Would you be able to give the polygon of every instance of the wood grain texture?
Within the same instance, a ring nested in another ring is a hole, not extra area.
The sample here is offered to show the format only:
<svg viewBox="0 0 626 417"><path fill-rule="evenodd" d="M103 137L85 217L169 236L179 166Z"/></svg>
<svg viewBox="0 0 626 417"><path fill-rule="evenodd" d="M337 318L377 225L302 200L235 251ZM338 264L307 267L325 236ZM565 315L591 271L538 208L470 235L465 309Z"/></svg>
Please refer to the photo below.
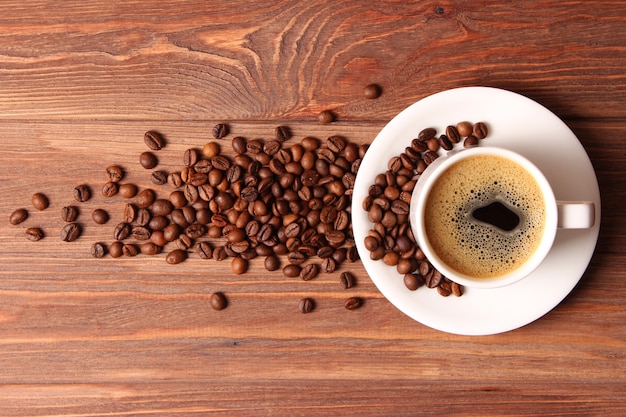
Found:
<svg viewBox="0 0 626 417"><path fill-rule="evenodd" d="M619 1L588 2L402 1L338 1L220 2L169 1L87 2L7 1L0 3L0 218L0 308L0 416L197 416L204 415L397 416L430 415L489 416L618 416L626 414L626 329L626 222L622 213L626 191L626 74L625 41L626 3ZM229 263L192 258L177 266L167 265L163 256L95 260L88 255L91 242L112 240L112 225L120 218L124 200L100 196L104 168L114 163L127 168L127 180L143 187L153 186L138 162L146 129L157 129L167 137L167 147L159 153L160 169L180 169L183 150L207 143L214 123L228 121L233 135L269 139L278 123L291 126L295 141L307 135L323 138L338 133L359 144L369 144L388 120L414 101L443 89L468 85L486 85L510 89L531 97L560 115L580 139L595 166L602 196L602 224L596 252L581 282L558 307L537 321L512 332L484 337L461 337L432 330L404 316L379 293L359 261L308 282L265 271L259 259L253 260L248 274L232 275ZM60 208L73 202L71 188L83 182L94 188L94 198L80 206L84 235L76 242L62 244ZM44 190L50 198L50 207L15 227L5 221L15 208L30 207L30 196ZM372 81L381 84L384 93L378 100L364 100L361 88ZM106 206L113 220L100 227L89 220L91 210ZM209 294L223 290L230 303L220 312L210 309ZM24 227L42 225L47 237L36 243L23 239ZM297 303L301 296L314 297L318 305L312 314L298 314ZM338 279L341 270L353 271L359 285L342 291ZM335 110L339 120L327 126L316 123L317 112L326 108ZM366 303L357 311L344 310L343 301L348 295L362 296Z"/></svg>

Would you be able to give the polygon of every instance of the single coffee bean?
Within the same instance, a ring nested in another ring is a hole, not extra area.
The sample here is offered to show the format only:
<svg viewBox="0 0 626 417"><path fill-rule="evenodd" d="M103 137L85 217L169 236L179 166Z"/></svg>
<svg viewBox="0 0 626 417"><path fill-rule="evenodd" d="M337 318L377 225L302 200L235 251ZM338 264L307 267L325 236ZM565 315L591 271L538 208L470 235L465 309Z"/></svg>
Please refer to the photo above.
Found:
<svg viewBox="0 0 626 417"><path fill-rule="evenodd" d="M125 222L121 222L114 228L113 237L115 240L120 241L125 239L129 237L132 231L132 227L131 224Z"/></svg>
<svg viewBox="0 0 626 417"><path fill-rule="evenodd" d="M234 274L239 275L240 275L246 272L248 268L248 261L240 257L235 257L231 262L231 269Z"/></svg>
<svg viewBox="0 0 626 417"><path fill-rule="evenodd" d="M340 274L340 284L343 289L347 289L351 288L355 286L355 279L353 274L347 271Z"/></svg>
<svg viewBox="0 0 626 417"><path fill-rule="evenodd" d="M97 242L91 245L91 255L96 258L100 258L104 257L106 253L106 249L105 245L99 242Z"/></svg>
<svg viewBox="0 0 626 417"><path fill-rule="evenodd" d="M9 215L9 220L10 224L15 225L17 225L25 221L28 217L28 212L27 210L22 208L23 209L18 209L12 212L10 216Z"/></svg>
<svg viewBox="0 0 626 417"><path fill-rule="evenodd" d="M279 140L270 140L266 142L265 142L263 146L263 151L267 154L271 156L272 156L276 155L281 148L281 141Z"/></svg>
<svg viewBox="0 0 626 417"><path fill-rule="evenodd" d="M179 249L186 250L190 249L193 244L193 240L187 235L185 234L181 234L176 240L176 245Z"/></svg>
<svg viewBox="0 0 626 417"><path fill-rule="evenodd" d="M220 171L227 171L230 167L231 163L229 159L225 156L221 155L217 156L211 160L212 166L216 169Z"/></svg>
<svg viewBox="0 0 626 417"><path fill-rule="evenodd" d="M132 227L131 236L133 238L137 240L144 241L149 239L151 234L150 230L148 228L141 226L134 226L136 227Z"/></svg>
<svg viewBox="0 0 626 417"><path fill-rule="evenodd" d="M140 226L144 227L148 225L151 219L152 215L151 211L146 208L142 208L137 211L136 221L138 226Z"/></svg>
<svg viewBox="0 0 626 417"><path fill-rule="evenodd" d="M153 153L149 151L145 151L140 154L139 159L140 164L143 168L147 169L151 169L155 168L158 164L158 160L157 156Z"/></svg>
<svg viewBox="0 0 626 417"><path fill-rule="evenodd" d="M333 112L329 110L324 110L318 114L318 120L320 124L328 124L334 121L335 118Z"/></svg>
<svg viewBox="0 0 626 417"><path fill-rule="evenodd" d="M179 249L175 249L171 251L166 255L166 262L169 264L178 264L184 261L187 257L187 253L185 250Z"/></svg>
<svg viewBox="0 0 626 417"><path fill-rule="evenodd" d="M428 165L430 165L436 159L440 156L435 152L428 150L430 151L426 151L423 155L423 161Z"/></svg>
<svg viewBox="0 0 626 417"><path fill-rule="evenodd" d="M218 311L222 310L227 307L228 302L225 296L222 292L216 292L212 294L211 294L209 302L210 302L211 308L217 311Z"/></svg>
<svg viewBox="0 0 626 417"><path fill-rule="evenodd" d="M446 127L446 135L452 143L457 143L460 141L461 137L456 126L450 125Z"/></svg>
<svg viewBox="0 0 626 417"><path fill-rule="evenodd" d="M472 133L478 139L484 139L488 134L488 130L487 125L483 122L479 122L474 125Z"/></svg>
<svg viewBox="0 0 626 417"><path fill-rule="evenodd" d="M381 94L381 89L379 85L375 84L369 84L364 87L363 92L365 98L368 99L374 99L378 98Z"/></svg>
<svg viewBox="0 0 626 417"><path fill-rule="evenodd" d="M443 134L439 136L439 143L441 148L447 151L451 150L453 148L453 144L451 140L449 139L447 135Z"/></svg>
<svg viewBox="0 0 626 417"><path fill-rule="evenodd" d="M202 152L203 156L209 159L210 159L220 154L221 151L220 146L217 142L211 141L206 143L203 147Z"/></svg>
<svg viewBox="0 0 626 417"><path fill-rule="evenodd" d="M440 295L444 297L448 297L452 293L450 284L446 282L442 282L439 286L436 287L437 291Z"/></svg>
<svg viewBox="0 0 626 417"><path fill-rule="evenodd" d="M144 189L137 195L135 201L136 205L140 208L146 208L153 204L156 199L156 194L154 190L150 189Z"/></svg>
<svg viewBox="0 0 626 417"><path fill-rule="evenodd" d="M33 241L38 241L44 238L44 233L42 229L37 227L30 227L32 228L27 228L25 231L25 235L28 240Z"/></svg>
<svg viewBox="0 0 626 417"><path fill-rule="evenodd" d="M212 253L213 251L211 246L210 243L205 241L206 242L199 242L196 246L196 251L200 257L200 258L205 259L211 259L213 255Z"/></svg>
<svg viewBox="0 0 626 417"><path fill-rule="evenodd" d="M277 141L282 143L291 138L291 132L289 128L285 126L277 126L275 129L275 137Z"/></svg>
<svg viewBox="0 0 626 417"><path fill-rule="evenodd" d="M336 269L336 261L331 257L327 258L325 258L321 263L321 270L326 273L331 273L335 271Z"/></svg>
<svg viewBox="0 0 626 417"><path fill-rule="evenodd" d="M435 288L440 284L442 279L442 275L439 271L435 269L431 269L431 270L428 274L424 276L425 280L425 283L428 288Z"/></svg>
<svg viewBox="0 0 626 417"><path fill-rule="evenodd" d="M34 208L38 210L42 210L46 209L49 205L49 202L47 197L42 193L34 193L32 197L32 203Z"/></svg>
<svg viewBox="0 0 626 417"><path fill-rule="evenodd" d="M298 277L302 269L299 265L293 264L287 264L283 269L283 276L291 278Z"/></svg>
<svg viewBox="0 0 626 417"><path fill-rule="evenodd" d="M318 275L319 271L319 265L314 263L309 263L302 268L300 274L299 274L301 279L305 281L308 281L313 279Z"/></svg>
<svg viewBox="0 0 626 417"><path fill-rule="evenodd" d="M118 191L120 195L124 198L132 198L136 196L138 191L138 187L134 184L130 183L124 183L126 184L121 184Z"/></svg>
<svg viewBox="0 0 626 417"><path fill-rule="evenodd" d="M122 251L123 255L128 257L132 257L136 256L139 252L139 251L138 247L134 244L124 244L122 247Z"/></svg>
<svg viewBox="0 0 626 417"><path fill-rule="evenodd" d="M79 214L79 210L78 207L74 206L66 206L62 208L61 213L61 217L63 221L68 222L73 222L77 219Z"/></svg>
<svg viewBox="0 0 626 417"><path fill-rule="evenodd" d="M423 142L425 142L432 138L436 135L436 129L432 128L425 128L419 132L418 135L417 140Z"/></svg>
<svg viewBox="0 0 626 417"><path fill-rule="evenodd" d="M212 132L214 138L219 139L223 138L229 133L229 129L228 125L221 123L214 125Z"/></svg>
<svg viewBox="0 0 626 417"><path fill-rule="evenodd" d="M105 176L107 180L107 181L116 183L122 180L124 176L124 172L122 168L118 166L114 165L106 168L105 172Z"/></svg>
<svg viewBox="0 0 626 417"><path fill-rule="evenodd" d="M119 241L116 241L109 245L109 252L110 256L114 258L118 258L122 256L123 254L123 243Z"/></svg>
<svg viewBox="0 0 626 417"><path fill-rule="evenodd" d="M144 135L144 141L147 146L152 150L158 151L162 149L165 145L165 141L161 134L155 131L147 131Z"/></svg>
<svg viewBox="0 0 626 417"><path fill-rule="evenodd" d="M465 121L457 123L456 127L459 134L461 136L465 137L470 135L473 131L473 127L472 123Z"/></svg>
<svg viewBox="0 0 626 417"><path fill-rule="evenodd" d="M466 149L467 148L479 145L478 144L478 140L475 136L470 134L464 141L463 145Z"/></svg>
<svg viewBox="0 0 626 417"><path fill-rule="evenodd" d="M279 269L281 264L280 265L280 260L278 256L274 255L269 255L265 257L264 263L265 269L268 271L275 271Z"/></svg>
<svg viewBox="0 0 626 417"><path fill-rule="evenodd" d="M181 187L183 183L182 178L180 172L176 172L168 174L167 181L170 186L175 189Z"/></svg>
<svg viewBox="0 0 626 417"><path fill-rule="evenodd" d="M168 174L164 171L154 171L151 175L150 179L153 184L158 185L162 185L166 183Z"/></svg>
<svg viewBox="0 0 626 417"><path fill-rule="evenodd" d="M153 242L145 242L140 245L140 251L142 254L149 255L155 255L160 253L162 249L162 247L158 245Z"/></svg>
<svg viewBox="0 0 626 417"><path fill-rule="evenodd" d="M101 190L103 196L108 198L112 197L118 193L118 187L117 183L113 182L108 182L103 185L102 190L102 192Z"/></svg>
<svg viewBox="0 0 626 417"><path fill-rule="evenodd" d="M108 212L103 209L95 209L92 213L92 217L93 221L97 224L104 224L108 222L109 218Z"/></svg>
<svg viewBox="0 0 626 417"><path fill-rule="evenodd" d="M337 135L333 135L333 136L328 137L326 141L326 146L333 152L338 153L343 151L346 145L346 140L342 137Z"/></svg>
<svg viewBox="0 0 626 417"><path fill-rule="evenodd" d="M460 297L463 293L463 286L455 282L452 282L451 285L451 290L452 294L458 297Z"/></svg>
<svg viewBox="0 0 626 417"><path fill-rule="evenodd" d="M363 303L363 300L359 297L351 297L347 299L346 299L344 303L344 305L345 309L350 310L355 310L361 307Z"/></svg>
<svg viewBox="0 0 626 417"><path fill-rule="evenodd" d="M76 223L68 223L62 228L61 233L61 239L66 242L71 242L77 240L81 233L81 227Z"/></svg>
<svg viewBox="0 0 626 417"><path fill-rule="evenodd" d="M301 313L306 314L312 312L315 306L314 300L310 298L306 297L301 299L300 300L298 304L298 309Z"/></svg>
<svg viewBox="0 0 626 417"><path fill-rule="evenodd" d="M185 150L183 154L183 163L185 167L192 167L198 162L199 158L199 156L197 150L193 148L192 148Z"/></svg>

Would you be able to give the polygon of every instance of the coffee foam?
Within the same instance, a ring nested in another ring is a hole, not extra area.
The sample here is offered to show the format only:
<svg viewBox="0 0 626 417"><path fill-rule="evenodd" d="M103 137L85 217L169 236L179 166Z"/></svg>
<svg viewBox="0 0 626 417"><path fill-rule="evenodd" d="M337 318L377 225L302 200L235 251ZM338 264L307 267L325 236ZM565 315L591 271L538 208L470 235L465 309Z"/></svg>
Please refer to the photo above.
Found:
<svg viewBox="0 0 626 417"><path fill-rule="evenodd" d="M546 209L541 189L534 178L519 164L504 157L488 155L479 155L466 158L449 167L435 182L427 198L425 212L430 213L425 220L425 231L434 251L444 263L456 271L474 277L489 278L499 276L515 270L526 262L538 247L545 227ZM501 202L517 214L520 219L519 225L511 231L505 231L490 224L479 221L472 217L472 211L496 201Z"/></svg>

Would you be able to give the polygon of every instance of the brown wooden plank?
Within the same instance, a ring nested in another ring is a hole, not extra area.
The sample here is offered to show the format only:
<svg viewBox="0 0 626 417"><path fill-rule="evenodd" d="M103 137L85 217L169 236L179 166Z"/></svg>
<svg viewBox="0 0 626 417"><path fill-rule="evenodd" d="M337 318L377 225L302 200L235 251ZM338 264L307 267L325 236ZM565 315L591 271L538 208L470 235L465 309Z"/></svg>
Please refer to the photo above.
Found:
<svg viewBox="0 0 626 417"><path fill-rule="evenodd" d="M266 3L237 2L165 1L147 5L143 2L103 3L66 2L60 7L43 1L43 13L33 13L32 6L13 1L4 2L0 15L0 116L6 119L149 119L156 120L271 119L307 119L330 107L344 120L387 120L402 108L427 95L450 88L471 85L486 85L514 90L538 100L563 117L624 117L624 71L626 64L624 39L618 35L626 20L625 4L613 1L596 2L574 1L541 4L529 1L502 4L486 1L433 4L425 2L377 3L334 0L323 4L286 1ZM385 92L379 101L364 101L361 88L372 81L381 84Z"/></svg>

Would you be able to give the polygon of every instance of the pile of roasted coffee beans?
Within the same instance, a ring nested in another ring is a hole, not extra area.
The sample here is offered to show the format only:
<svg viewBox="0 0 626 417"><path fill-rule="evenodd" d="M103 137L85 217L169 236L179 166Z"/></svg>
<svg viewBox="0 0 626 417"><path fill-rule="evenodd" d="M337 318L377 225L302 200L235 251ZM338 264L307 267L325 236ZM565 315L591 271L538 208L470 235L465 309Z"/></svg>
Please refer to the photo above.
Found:
<svg viewBox="0 0 626 417"><path fill-rule="evenodd" d="M350 220L351 200L356 174L368 146L351 143L343 136L333 135L324 140L308 136L296 142L287 126L276 126L271 139L248 139L242 136L230 136L230 127L220 122L212 130L213 138L202 147L188 149L182 154L180 170L169 172L158 169L159 159L156 153L166 148L166 139L157 131L147 131L142 138L148 149L139 155L139 165L150 172L150 180L155 188L143 188L125 181L125 169L115 164L104 169L105 180L101 187L101 194L107 198L121 198L125 203L120 222L112 225L111 242L94 242L90 254L95 258L146 255L157 255L165 251L164 260L169 264L176 265L191 257L229 262L232 272L238 275L246 272L252 259L261 257L266 271L282 270L283 276L310 281L321 273L332 274L345 262L355 262L358 258ZM61 239L70 243L82 235L78 205L69 205L62 208L61 217L65 224L61 231ZM92 195L92 186L81 184L72 189L76 203L88 202ZM112 216L102 207L92 211L92 220L99 226L121 216ZM347 289L354 287L356 282L352 273L344 272L339 277L340 288ZM10 215L10 224L18 225L28 218L27 209L18 209ZM217 310L225 309L227 302L223 292L211 296L211 306ZM33 207L41 211L48 207L48 200L42 193L36 193L32 198ZM40 240L45 236L41 228L28 228L25 235L31 240ZM345 300L345 308L352 311L364 303L360 297L351 297ZM316 304L307 298L300 302L299 310L304 313L310 312ZM221 152L225 146L231 146L232 152Z"/></svg>
<svg viewBox="0 0 626 417"><path fill-rule="evenodd" d="M404 276L404 284L408 289L413 291L423 286L437 290L439 294L445 297L450 295L461 296L463 292L463 287L444 276L433 267L417 244L410 225L409 214L412 192L422 173L439 155L440 150L448 151L453 149L454 145L461 142L464 147L475 146L488 135L487 125L481 121L475 124L465 121L447 127L444 133L438 135L436 129L430 127L421 130L402 154L393 157L389 160L386 172L376 175L374 183L368 188L368 194L362 202L362 207L368 214L368 218L373 225L364 239L364 244L373 260L380 260L387 265L395 267L398 273Z"/></svg>

